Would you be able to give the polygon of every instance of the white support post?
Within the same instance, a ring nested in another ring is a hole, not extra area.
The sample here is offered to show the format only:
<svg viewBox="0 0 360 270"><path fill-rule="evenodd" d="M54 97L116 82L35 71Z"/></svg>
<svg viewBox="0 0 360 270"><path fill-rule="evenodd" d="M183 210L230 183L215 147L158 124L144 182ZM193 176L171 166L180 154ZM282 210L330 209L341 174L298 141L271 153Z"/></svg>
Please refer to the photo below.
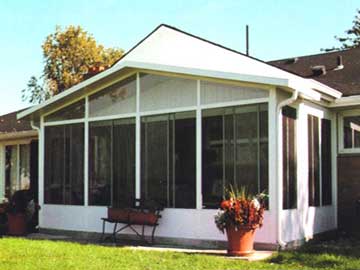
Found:
<svg viewBox="0 0 360 270"><path fill-rule="evenodd" d="M135 165L136 170L135 187L135 197L138 199L142 198L141 197L141 128L140 107L140 76L138 72L136 75L136 137L135 135L136 141L135 147L136 157Z"/></svg>
<svg viewBox="0 0 360 270"><path fill-rule="evenodd" d="M85 98L85 111L84 132L84 205L87 206L89 205L88 195L89 193L89 172L88 168L89 162L89 123L88 119L89 117L89 98L87 95Z"/></svg>
<svg viewBox="0 0 360 270"><path fill-rule="evenodd" d="M38 174L38 193L39 191L38 197L39 201L39 205L43 208L44 204L44 160L45 154L44 156L45 146L45 136L44 117L42 116L41 115L40 122L39 143L38 148L39 146L39 150L38 157L39 157L38 164L39 169ZM43 223L43 214L42 216L43 211L40 211L39 216L39 226L41 227Z"/></svg>
<svg viewBox="0 0 360 270"><path fill-rule="evenodd" d="M278 138L276 137L280 135L277 134L278 118L277 109L276 88L270 90L270 95L268 113L268 132L269 132L268 136L269 158L268 157L269 188L268 192L269 196L269 210L276 215L281 214L276 212L277 206L277 187L279 183L279 179L277 171L277 166L278 166L277 162L280 162L277 156Z"/></svg>
<svg viewBox="0 0 360 270"><path fill-rule="evenodd" d="M200 80L197 80L197 99L196 120L196 209L202 209L203 205L202 198L202 114L200 106L201 104L200 100L201 96L200 87Z"/></svg>

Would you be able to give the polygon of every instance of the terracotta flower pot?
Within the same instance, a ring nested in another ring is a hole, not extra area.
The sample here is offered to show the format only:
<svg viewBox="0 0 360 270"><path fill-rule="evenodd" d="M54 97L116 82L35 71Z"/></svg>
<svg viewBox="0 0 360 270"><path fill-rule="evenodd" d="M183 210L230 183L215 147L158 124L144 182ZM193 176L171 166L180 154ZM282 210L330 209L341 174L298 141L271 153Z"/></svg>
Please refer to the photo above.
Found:
<svg viewBox="0 0 360 270"><path fill-rule="evenodd" d="M231 226L230 226L226 229L228 241L228 255L233 256L244 256L249 255L254 252L253 248L254 244L255 229L252 229L245 227L235 230L235 227Z"/></svg>
<svg viewBox="0 0 360 270"><path fill-rule="evenodd" d="M21 236L26 234L27 230L26 218L25 214L21 213L13 214L14 213L9 213L7 214L8 222L8 234L10 235L17 236Z"/></svg>

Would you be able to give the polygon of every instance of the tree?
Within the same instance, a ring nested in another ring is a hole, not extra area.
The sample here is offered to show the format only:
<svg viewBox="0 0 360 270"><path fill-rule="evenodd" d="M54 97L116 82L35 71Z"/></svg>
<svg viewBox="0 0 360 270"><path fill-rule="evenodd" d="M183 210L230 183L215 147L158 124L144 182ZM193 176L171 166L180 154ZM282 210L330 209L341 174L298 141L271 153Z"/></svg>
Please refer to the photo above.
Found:
<svg viewBox="0 0 360 270"><path fill-rule="evenodd" d="M44 62L44 68L42 74L39 79L34 76L31 77L27 84L27 88L22 91L23 100L27 100L32 103L39 103L55 95L64 91L74 85L84 80L89 71L98 68L103 67L107 68L114 64L123 54L123 49L111 48L105 49L104 46L97 44L96 40L79 26L69 26L63 30L57 25L55 32L47 36L42 46Z"/></svg>
<svg viewBox="0 0 360 270"><path fill-rule="evenodd" d="M325 51L343 50L347 49L360 47L360 9L358 9L354 19L353 21L353 25L351 29L345 31L346 37L341 37L335 36L335 39L342 43L341 47L334 47L329 49L325 49Z"/></svg>

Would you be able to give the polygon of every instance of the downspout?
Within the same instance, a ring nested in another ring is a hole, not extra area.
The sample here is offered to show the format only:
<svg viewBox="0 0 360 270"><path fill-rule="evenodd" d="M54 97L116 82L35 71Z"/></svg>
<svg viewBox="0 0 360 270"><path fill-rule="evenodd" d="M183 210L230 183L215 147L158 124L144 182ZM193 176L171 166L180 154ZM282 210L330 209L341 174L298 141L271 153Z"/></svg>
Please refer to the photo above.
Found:
<svg viewBox="0 0 360 270"><path fill-rule="evenodd" d="M36 127L33 120L30 121L31 128L35 130L39 133L40 131L40 129L37 125Z"/></svg>
<svg viewBox="0 0 360 270"><path fill-rule="evenodd" d="M280 248L284 248L286 245L286 241L285 243L282 239L282 226L281 222L282 222L281 218L282 208L282 194L283 192L282 185L279 181L282 169L282 162L279 162L278 161L277 168L277 192L278 198L277 209L278 214L277 217L277 241L280 247ZM280 150L280 145L282 145L282 136L279 135L282 134L282 120L281 109L286 106L289 105L297 100L299 93L299 91L295 89L291 97L280 102L277 106L277 115L278 119L277 128L277 157L280 157L282 154ZM282 158L281 157L281 161L284 159Z"/></svg>

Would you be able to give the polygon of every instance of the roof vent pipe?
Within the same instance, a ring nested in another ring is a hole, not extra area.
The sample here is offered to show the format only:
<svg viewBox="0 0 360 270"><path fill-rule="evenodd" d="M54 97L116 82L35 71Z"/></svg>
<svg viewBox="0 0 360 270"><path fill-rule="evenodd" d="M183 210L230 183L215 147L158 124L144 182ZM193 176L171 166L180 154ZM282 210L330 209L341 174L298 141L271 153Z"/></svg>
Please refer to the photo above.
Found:
<svg viewBox="0 0 360 270"><path fill-rule="evenodd" d="M299 60L299 58L297 57L293 58L291 58L287 60L286 61L287 64L294 64L298 62Z"/></svg>
<svg viewBox="0 0 360 270"><path fill-rule="evenodd" d="M344 68L342 56L339 55L337 58L337 67L333 70L342 70Z"/></svg>
<svg viewBox="0 0 360 270"><path fill-rule="evenodd" d="M246 55L249 56L249 27L250 26L246 25Z"/></svg>

